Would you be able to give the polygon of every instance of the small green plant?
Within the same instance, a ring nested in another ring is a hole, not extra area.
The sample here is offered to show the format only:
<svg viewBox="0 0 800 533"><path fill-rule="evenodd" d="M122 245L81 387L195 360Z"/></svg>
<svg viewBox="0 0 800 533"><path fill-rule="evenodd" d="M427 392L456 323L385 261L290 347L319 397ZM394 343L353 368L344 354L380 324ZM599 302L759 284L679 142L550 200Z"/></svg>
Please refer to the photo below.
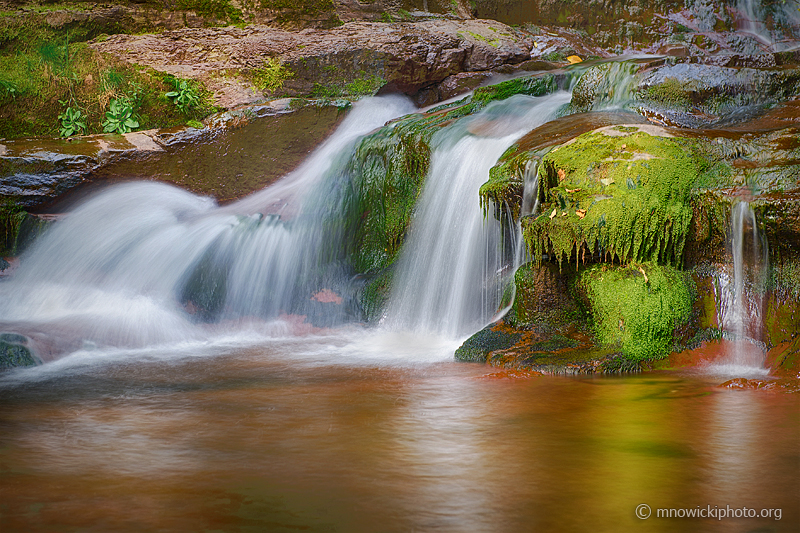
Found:
<svg viewBox="0 0 800 533"><path fill-rule="evenodd" d="M261 89L274 93L282 89L284 82L294 76L294 72L290 71L283 63L282 59L278 57L271 57L267 62L263 68L253 71L253 78L255 85Z"/></svg>
<svg viewBox="0 0 800 533"><path fill-rule="evenodd" d="M0 100L4 97L9 96L14 99L21 93L17 85L12 82L4 80L0 80Z"/></svg>
<svg viewBox="0 0 800 533"><path fill-rule="evenodd" d="M166 97L172 99L173 103L185 114L189 114L191 110L199 106L200 102L200 97L188 80L183 79L173 78L172 82L176 90L165 94Z"/></svg>
<svg viewBox="0 0 800 533"><path fill-rule="evenodd" d="M139 122L133 118L133 108L130 103L122 99L115 99L110 102L109 109L106 113L106 119L102 124L104 132L111 133L117 133L122 134L127 133L139 127Z"/></svg>
<svg viewBox="0 0 800 533"><path fill-rule="evenodd" d="M61 122L61 126L59 132L62 137L69 137L78 133L85 133L87 128L85 118L79 109L75 109L71 107L67 107L58 117ZM65 102L60 102L63 106Z"/></svg>
<svg viewBox="0 0 800 533"><path fill-rule="evenodd" d="M388 12L382 12L380 20L385 23L392 23L395 21L393 15Z"/></svg>
<svg viewBox="0 0 800 533"><path fill-rule="evenodd" d="M198 129L202 129L205 127L203 123L198 120L194 119L191 119L187 121L186 125L193 128Z"/></svg>

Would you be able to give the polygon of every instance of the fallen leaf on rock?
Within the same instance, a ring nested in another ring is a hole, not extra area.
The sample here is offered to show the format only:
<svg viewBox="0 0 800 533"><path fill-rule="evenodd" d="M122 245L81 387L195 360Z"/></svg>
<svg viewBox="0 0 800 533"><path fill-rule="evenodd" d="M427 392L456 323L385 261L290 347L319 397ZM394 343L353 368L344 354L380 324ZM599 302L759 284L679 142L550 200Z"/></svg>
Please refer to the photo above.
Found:
<svg viewBox="0 0 800 533"><path fill-rule="evenodd" d="M556 216L557 212L557 210L555 207L552 212L549 216L550 219L552 219Z"/></svg>
<svg viewBox="0 0 800 533"><path fill-rule="evenodd" d="M557 174L560 182L561 181L565 178L565 171L562 169L558 169Z"/></svg>
<svg viewBox="0 0 800 533"><path fill-rule="evenodd" d="M574 64L579 63L583 61L579 56L575 55L571 55L566 58L570 63L570 64Z"/></svg>
<svg viewBox="0 0 800 533"><path fill-rule="evenodd" d="M581 190L581 188L578 188L574 189L566 189L566 192L569 193L573 193L577 192Z"/></svg>
<svg viewBox="0 0 800 533"><path fill-rule="evenodd" d="M613 178L604 178L599 181L605 186L607 186L615 182Z"/></svg>
<svg viewBox="0 0 800 533"><path fill-rule="evenodd" d="M586 210L584 209L579 209L577 210L576 211L576 215L581 219L583 219L584 218L586 214Z"/></svg>

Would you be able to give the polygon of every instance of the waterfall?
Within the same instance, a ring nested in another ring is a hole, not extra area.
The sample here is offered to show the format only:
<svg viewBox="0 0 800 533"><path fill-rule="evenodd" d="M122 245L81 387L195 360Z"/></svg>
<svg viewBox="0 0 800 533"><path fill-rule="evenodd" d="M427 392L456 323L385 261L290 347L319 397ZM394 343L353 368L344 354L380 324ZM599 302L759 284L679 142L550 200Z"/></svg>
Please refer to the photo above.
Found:
<svg viewBox="0 0 800 533"><path fill-rule="evenodd" d="M734 371L761 370L763 366L765 352L762 340L762 311L764 286L768 263L768 252L766 243L759 231L755 213L747 201L740 201L732 207L729 242L732 265L732 277L723 276L721 280L723 299L721 325L734 342L734 348L723 364Z"/></svg>
<svg viewBox="0 0 800 533"><path fill-rule="evenodd" d="M508 147L526 132L554 118L557 110L569 101L570 93L563 92L539 98L518 96L492 104L479 114L466 118L436 134L432 142L431 165L403 251L398 263L394 286L384 322L395 328L438 333L450 337L463 336L483 327L497 313L504 286L513 270L514 250L508 250L502 233L503 229L491 210L485 217L478 200L478 189L489 178L489 170Z"/></svg>
<svg viewBox="0 0 800 533"><path fill-rule="evenodd" d="M53 227L21 259L21 267L12 279L0 284L0 324L40 340L47 345L42 354L45 360L85 346L140 347L204 337L207 321L228 324L252 320L274 320L283 315L298 314L330 322L345 319L350 311L342 297L347 280L336 260L336 251L342 248L326 230L325 217L340 216L342 197L336 194L337 181L358 137L415 108L407 99L395 96L359 101L334 134L306 162L275 185L229 206L219 207L211 200L163 184L143 182L114 186L85 202ZM52 347L54 334L73 340L58 339L62 346Z"/></svg>

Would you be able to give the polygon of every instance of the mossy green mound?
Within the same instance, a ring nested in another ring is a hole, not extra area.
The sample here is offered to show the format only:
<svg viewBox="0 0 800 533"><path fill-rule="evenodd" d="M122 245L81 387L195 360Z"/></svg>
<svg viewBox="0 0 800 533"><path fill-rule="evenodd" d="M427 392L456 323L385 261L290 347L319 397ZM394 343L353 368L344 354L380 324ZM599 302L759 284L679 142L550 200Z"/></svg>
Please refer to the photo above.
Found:
<svg viewBox="0 0 800 533"><path fill-rule="evenodd" d="M671 267L648 262L637 265L620 266L600 265L584 270L580 275L579 286L586 298L591 315L594 331L600 343L621 346L624 356L637 360L656 359L665 356L673 346L676 330L688 323L692 312L693 289L685 274Z"/></svg>
<svg viewBox="0 0 800 533"><path fill-rule="evenodd" d="M680 263L692 217L691 194L694 187L711 168L711 163L703 156L696 141L669 137L661 129L635 125L606 128L579 136L573 141L554 149L544 156L538 170L542 203L539 216L523 218L524 239L533 258L539 262L546 253L561 262L574 256L576 260L597 254L605 258L622 262L637 261L654 261Z"/></svg>

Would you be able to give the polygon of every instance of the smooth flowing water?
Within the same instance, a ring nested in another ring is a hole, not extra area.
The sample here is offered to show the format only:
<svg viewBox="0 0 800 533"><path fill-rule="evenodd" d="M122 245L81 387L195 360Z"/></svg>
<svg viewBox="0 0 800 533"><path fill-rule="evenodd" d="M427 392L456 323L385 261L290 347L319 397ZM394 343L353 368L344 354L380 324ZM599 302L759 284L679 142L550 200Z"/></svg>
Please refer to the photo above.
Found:
<svg viewBox="0 0 800 533"><path fill-rule="evenodd" d="M733 350L726 359L713 367L713 371L731 374L768 374L763 366L766 350L762 339L763 317L763 296L765 289L765 277L768 265L768 252L766 243L759 231L755 213L747 201L739 201L732 208L729 235L729 242L731 261L731 273L722 272L719 278L721 302L721 325L733 341Z"/></svg>
<svg viewBox="0 0 800 533"><path fill-rule="evenodd" d="M712 532L796 531L799 519L800 413L795 395L721 389L702 375L656 374L618 378L506 378L485 366L390 356L391 346L368 361L355 358L346 334L277 340L252 346L188 347L184 350L119 353L102 362L89 356L71 356L51 365L0 376L0 530L34 532L67 531L269 531L620 532ZM657 508L699 508L772 509L772 518L657 518ZM642 521L634 514L639 504L651 505L653 516ZM403 340L393 349L413 351Z"/></svg>
<svg viewBox="0 0 800 533"><path fill-rule="evenodd" d="M503 290L514 265L514 248L504 242L503 230L491 208L485 213L478 201L478 189L488 179L489 170L508 147L526 132L553 119L557 110L569 101L570 93L563 92L541 98L518 96L492 105L480 114L444 130L434 138L430 173L420 197L411 231L400 259L391 301L388 307L386 322L396 328L435 332L454 337L469 335L483 326L497 313Z"/></svg>

